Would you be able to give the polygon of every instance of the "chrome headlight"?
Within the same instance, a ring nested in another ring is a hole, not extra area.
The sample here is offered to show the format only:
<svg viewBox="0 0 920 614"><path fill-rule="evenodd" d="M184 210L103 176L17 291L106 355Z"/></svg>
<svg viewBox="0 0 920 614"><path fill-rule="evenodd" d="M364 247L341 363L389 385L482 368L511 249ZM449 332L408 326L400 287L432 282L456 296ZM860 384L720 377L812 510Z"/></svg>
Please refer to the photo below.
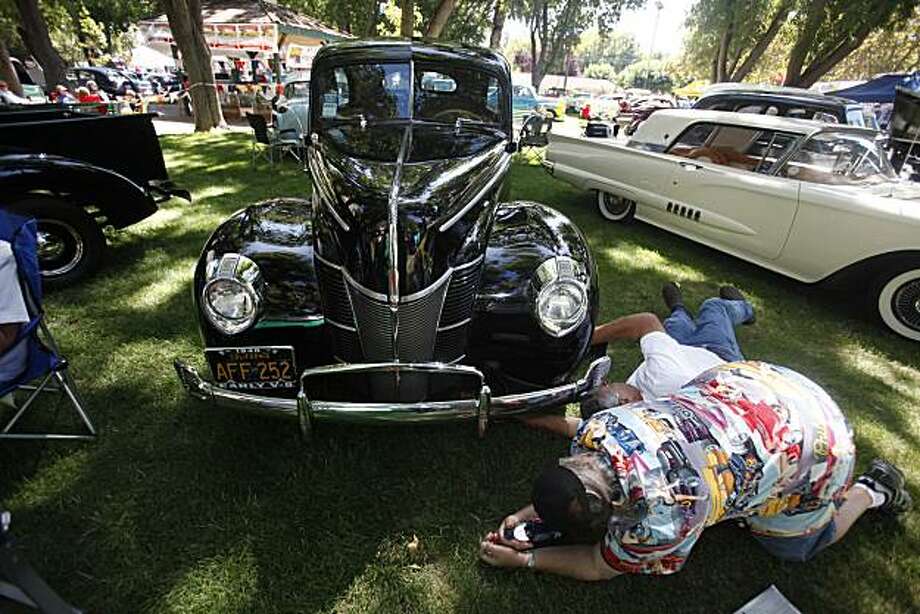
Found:
<svg viewBox="0 0 920 614"><path fill-rule="evenodd" d="M577 261L567 257L555 257L545 261L535 270L534 281L537 291L534 307L535 316L543 330L555 337L562 337L576 328L584 321L588 311L587 276L583 266Z"/></svg>
<svg viewBox="0 0 920 614"><path fill-rule="evenodd" d="M202 308L209 321L221 332L228 335L237 334L246 330L255 323L261 308L261 274L255 262L245 256L233 253L227 253L207 264L207 281L202 291L201 302Z"/></svg>

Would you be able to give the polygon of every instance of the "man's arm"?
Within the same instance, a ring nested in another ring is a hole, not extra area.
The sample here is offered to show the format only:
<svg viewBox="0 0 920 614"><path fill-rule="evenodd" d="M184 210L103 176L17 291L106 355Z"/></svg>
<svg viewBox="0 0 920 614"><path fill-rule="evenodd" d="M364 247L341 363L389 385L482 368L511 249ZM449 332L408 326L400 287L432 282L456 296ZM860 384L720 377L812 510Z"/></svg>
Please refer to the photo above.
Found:
<svg viewBox="0 0 920 614"><path fill-rule="evenodd" d="M638 313L619 318L610 322L596 327L591 340L592 345L604 344L617 339L625 339L629 340L638 339L651 332L664 331L663 325L657 316L652 313Z"/></svg>
<svg viewBox="0 0 920 614"><path fill-rule="evenodd" d="M526 567L531 556L533 556L533 569L586 581L598 581L612 578L619 574L604 561L601 551L601 544L547 547L525 552L520 552L506 546L487 540L481 543L480 558L485 562L498 567Z"/></svg>
<svg viewBox="0 0 920 614"><path fill-rule="evenodd" d="M575 436L580 422L579 418L557 415L539 415L541 416L523 417L519 419L528 426L549 431L567 438L571 438Z"/></svg>

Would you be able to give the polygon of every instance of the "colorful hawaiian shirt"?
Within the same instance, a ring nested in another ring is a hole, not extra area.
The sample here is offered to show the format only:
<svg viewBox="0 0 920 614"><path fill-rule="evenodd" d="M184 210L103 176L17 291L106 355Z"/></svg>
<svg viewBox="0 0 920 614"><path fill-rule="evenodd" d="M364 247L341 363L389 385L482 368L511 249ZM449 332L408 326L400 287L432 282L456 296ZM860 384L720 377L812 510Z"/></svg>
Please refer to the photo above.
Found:
<svg viewBox="0 0 920 614"><path fill-rule="evenodd" d="M628 518L615 515L610 521L603 547L604 558L614 569L624 573L670 574L681 568L704 528L726 519L745 517L753 532L775 536L804 536L827 525L851 478L855 453L850 426L833 400L816 384L792 370L760 362L740 362L723 364L703 373L669 397L607 409L582 422L571 446L571 453L600 452L609 462L609 479L618 480L634 514Z"/></svg>

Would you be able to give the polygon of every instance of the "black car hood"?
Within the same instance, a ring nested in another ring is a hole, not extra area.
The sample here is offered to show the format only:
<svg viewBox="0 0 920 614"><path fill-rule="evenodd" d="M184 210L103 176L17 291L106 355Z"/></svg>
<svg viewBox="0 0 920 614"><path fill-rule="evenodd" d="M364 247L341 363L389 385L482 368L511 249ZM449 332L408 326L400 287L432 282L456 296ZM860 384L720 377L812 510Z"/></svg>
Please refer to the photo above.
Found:
<svg viewBox="0 0 920 614"><path fill-rule="evenodd" d="M484 253L488 229L495 203L494 191L500 186L510 162L504 138L493 138L475 151L464 156L418 161L413 161L413 135L406 136L403 128L398 128L408 141L396 159L376 160L347 153L332 144L319 140L310 149L310 165L314 183L315 242L318 256L330 263L342 267L355 282L376 293L388 294L392 264L390 249L397 251L396 266L400 296L410 295L427 287L440 278L449 268L470 262ZM395 214L396 236L391 237L390 223Z"/></svg>

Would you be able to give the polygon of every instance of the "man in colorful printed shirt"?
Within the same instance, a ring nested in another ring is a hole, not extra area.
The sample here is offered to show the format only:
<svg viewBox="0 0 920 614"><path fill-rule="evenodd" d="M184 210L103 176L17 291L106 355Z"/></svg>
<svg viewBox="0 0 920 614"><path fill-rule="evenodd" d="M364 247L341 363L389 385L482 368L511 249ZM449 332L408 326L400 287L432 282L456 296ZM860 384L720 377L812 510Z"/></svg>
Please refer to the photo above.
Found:
<svg viewBox="0 0 920 614"><path fill-rule="evenodd" d="M905 513L911 504L902 473L879 459L850 487L855 455L851 430L839 408L819 386L792 370L759 362L736 362L711 368L669 397L606 409L581 422L571 418L571 454L543 473L534 483L533 504L505 519L497 533L490 533L481 546L481 557L493 566L525 566L586 580L606 579L622 573L671 574L681 569L704 528L727 519L745 519L757 540L773 554L785 560L805 561L841 538L868 508L895 513ZM506 538L505 529L533 519L580 544L527 550L529 543Z"/></svg>

